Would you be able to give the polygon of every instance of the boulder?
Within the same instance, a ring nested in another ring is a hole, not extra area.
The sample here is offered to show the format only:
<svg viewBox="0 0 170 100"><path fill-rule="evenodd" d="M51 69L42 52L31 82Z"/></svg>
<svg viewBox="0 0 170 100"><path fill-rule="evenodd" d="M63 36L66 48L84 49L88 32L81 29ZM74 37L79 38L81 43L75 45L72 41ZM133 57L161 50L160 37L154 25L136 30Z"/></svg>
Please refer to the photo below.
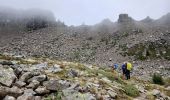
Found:
<svg viewBox="0 0 170 100"><path fill-rule="evenodd" d="M55 64L54 66L49 68L48 71L48 72L53 73L54 73L54 74L62 71L63 69L60 68L60 65Z"/></svg>
<svg viewBox="0 0 170 100"><path fill-rule="evenodd" d="M33 77L33 74L31 72L27 72L25 73L21 76L19 80L25 82L32 77Z"/></svg>
<svg viewBox="0 0 170 100"><path fill-rule="evenodd" d="M62 90L63 96L62 98L65 100L96 100L94 96L92 94L88 93L84 93L84 94L74 90L66 89L64 90Z"/></svg>
<svg viewBox="0 0 170 100"><path fill-rule="evenodd" d="M7 87L2 87L1 85L0 90L0 98L2 98L6 96L7 95L11 96L16 97L20 96L23 92L22 90L17 87L15 87L15 86L11 88Z"/></svg>
<svg viewBox="0 0 170 100"><path fill-rule="evenodd" d="M15 97L11 96L7 96L9 95L5 96L6 97L2 100L16 100Z"/></svg>
<svg viewBox="0 0 170 100"><path fill-rule="evenodd" d="M6 65L10 66L11 65L15 65L10 61L0 61L1 66L2 65Z"/></svg>
<svg viewBox="0 0 170 100"><path fill-rule="evenodd" d="M70 87L70 82L63 80L51 80L43 82L43 86L44 86L49 90L53 91L62 90L67 88Z"/></svg>
<svg viewBox="0 0 170 100"><path fill-rule="evenodd" d="M25 91L24 89L24 94L27 95L35 95L37 93L32 90L34 89L26 89Z"/></svg>
<svg viewBox="0 0 170 100"><path fill-rule="evenodd" d="M34 100L34 96L32 95L28 95L24 94L20 96L16 99L19 100Z"/></svg>
<svg viewBox="0 0 170 100"><path fill-rule="evenodd" d="M78 77L78 72L72 69L71 69L68 74L68 76L73 77Z"/></svg>
<svg viewBox="0 0 170 100"><path fill-rule="evenodd" d="M35 91L36 93L41 95L50 93L50 91L45 88L47 87L38 87Z"/></svg>
<svg viewBox="0 0 170 100"><path fill-rule="evenodd" d="M21 81L17 81L13 84L16 86L20 88L24 87L26 84L26 83Z"/></svg>
<svg viewBox="0 0 170 100"><path fill-rule="evenodd" d="M45 75L38 75L40 76L35 76L27 81L29 83L34 80L36 80L40 82L40 83L46 80L47 78L47 76Z"/></svg>
<svg viewBox="0 0 170 100"><path fill-rule="evenodd" d="M152 95L158 98L162 95L161 94L159 90L154 89L152 92Z"/></svg>
<svg viewBox="0 0 170 100"><path fill-rule="evenodd" d="M39 86L40 82L36 80L32 80L32 82L29 82L31 83L27 86L25 87L35 89Z"/></svg>
<svg viewBox="0 0 170 100"><path fill-rule="evenodd" d="M16 77L14 73L13 69L7 66L5 67L1 65L0 66L0 84L10 87L14 81L15 81Z"/></svg>
<svg viewBox="0 0 170 100"><path fill-rule="evenodd" d="M22 70L23 69L19 67L21 66L15 65L10 67L14 70L16 76L19 77L20 73L21 75Z"/></svg>
<svg viewBox="0 0 170 100"><path fill-rule="evenodd" d="M6 87L4 87L0 86L0 98L1 98L5 97L8 93L6 89Z"/></svg>
<svg viewBox="0 0 170 100"><path fill-rule="evenodd" d="M35 95L34 100L42 100L42 97L40 96L36 96Z"/></svg>
<svg viewBox="0 0 170 100"><path fill-rule="evenodd" d="M117 93L110 90L109 89L108 94L109 94L111 98L116 99L117 97Z"/></svg>

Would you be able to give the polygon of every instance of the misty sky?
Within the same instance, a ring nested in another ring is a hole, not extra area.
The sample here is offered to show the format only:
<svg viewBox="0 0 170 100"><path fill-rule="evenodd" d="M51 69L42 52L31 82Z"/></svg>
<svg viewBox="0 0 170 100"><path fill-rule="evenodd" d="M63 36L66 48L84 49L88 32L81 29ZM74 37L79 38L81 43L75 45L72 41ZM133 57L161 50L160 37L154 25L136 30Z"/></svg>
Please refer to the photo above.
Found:
<svg viewBox="0 0 170 100"><path fill-rule="evenodd" d="M149 17L156 19L169 12L170 12L170 0L0 0L0 6L5 6L13 8L22 9L34 8L38 8L50 10L55 14L56 19L60 19L60 20L65 22L68 25L79 25L83 23L88 24L88 25L95 24L106 18L108 18L113 21L115 21L118 19L118 15L121 13L127 13L132 17L137 20L141 20L147 16L151 16Z"/></svg>

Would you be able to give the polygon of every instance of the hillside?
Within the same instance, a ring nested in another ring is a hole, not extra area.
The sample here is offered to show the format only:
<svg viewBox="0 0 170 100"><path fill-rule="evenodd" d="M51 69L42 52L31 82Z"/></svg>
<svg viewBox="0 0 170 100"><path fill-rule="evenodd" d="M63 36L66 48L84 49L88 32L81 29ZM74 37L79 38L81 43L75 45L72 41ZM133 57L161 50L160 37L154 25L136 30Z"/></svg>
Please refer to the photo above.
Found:
<svg viewBox="0 0 170 100"><path fill-rule="evenodd" d="M170 93L169 86L169 80L167 77L165 80L165 85L160 86L160 85L153 84L151 80L147 81L141 79L134 76L130 80L126 80L122 79L121 73L118 71L114 71L109 68L105 68L94 65L91 65L71 62L59 61L55 59L43 58L36 58L32 57L28 58L23 58L18 56L2 55L0 57L0 70L1 68L0 75L1 75L0 82L1 86L0 87L0 97L8 100L10 98L13 100L17 99L18 100L42 100L40 99L47 100L105 100L150 100L159 99L170 100L169 93Z"/></svg>

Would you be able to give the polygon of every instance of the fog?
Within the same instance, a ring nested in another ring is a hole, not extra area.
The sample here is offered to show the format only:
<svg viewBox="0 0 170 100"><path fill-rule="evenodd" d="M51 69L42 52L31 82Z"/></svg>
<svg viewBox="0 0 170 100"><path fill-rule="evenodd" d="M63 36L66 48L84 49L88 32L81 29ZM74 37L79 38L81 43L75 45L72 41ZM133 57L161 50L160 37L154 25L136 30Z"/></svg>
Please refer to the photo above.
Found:
<svg viewBox="0 0 170 100"><path fill-rule="evenodd" d="M20 10L34 9L35 8L52 11L57 19L56 20L60 19L59 20L63 21L68 25L79 25L83 23L90 25L95 24L106 18L108 18L113 21L117 21L119 13L127 13L133 18L137 20L139 20L143 19L147 16L149 16L154 19L157 19L169 12L170 12L170 0L0 0L0 6L14 8ZM37 13L36 11L35 14Z"/></svg>

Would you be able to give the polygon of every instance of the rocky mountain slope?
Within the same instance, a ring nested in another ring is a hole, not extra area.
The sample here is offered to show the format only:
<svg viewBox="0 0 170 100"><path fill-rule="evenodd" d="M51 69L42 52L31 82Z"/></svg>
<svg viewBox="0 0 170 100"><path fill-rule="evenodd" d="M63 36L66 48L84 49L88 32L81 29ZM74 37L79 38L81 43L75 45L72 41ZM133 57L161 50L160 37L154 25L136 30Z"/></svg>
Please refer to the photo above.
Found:
<svg viewBox="0 0 170 100"><path fill-rule="evenodd" d="M119 71L114 71L109 68L100 67L95 65L91 65L64 61L59 61L54 59L44 58L36 58L32 57L28 58L24 58L20 56L2 55L0 57L0 98L4 100L116 100L114 99L121 100L152 100L157 99L166 100L170 100L170 88L169 79L167 78L164 85L160 86L152 83L151 81L143 80L133 76L131 80L124 80Z"/></svg>

